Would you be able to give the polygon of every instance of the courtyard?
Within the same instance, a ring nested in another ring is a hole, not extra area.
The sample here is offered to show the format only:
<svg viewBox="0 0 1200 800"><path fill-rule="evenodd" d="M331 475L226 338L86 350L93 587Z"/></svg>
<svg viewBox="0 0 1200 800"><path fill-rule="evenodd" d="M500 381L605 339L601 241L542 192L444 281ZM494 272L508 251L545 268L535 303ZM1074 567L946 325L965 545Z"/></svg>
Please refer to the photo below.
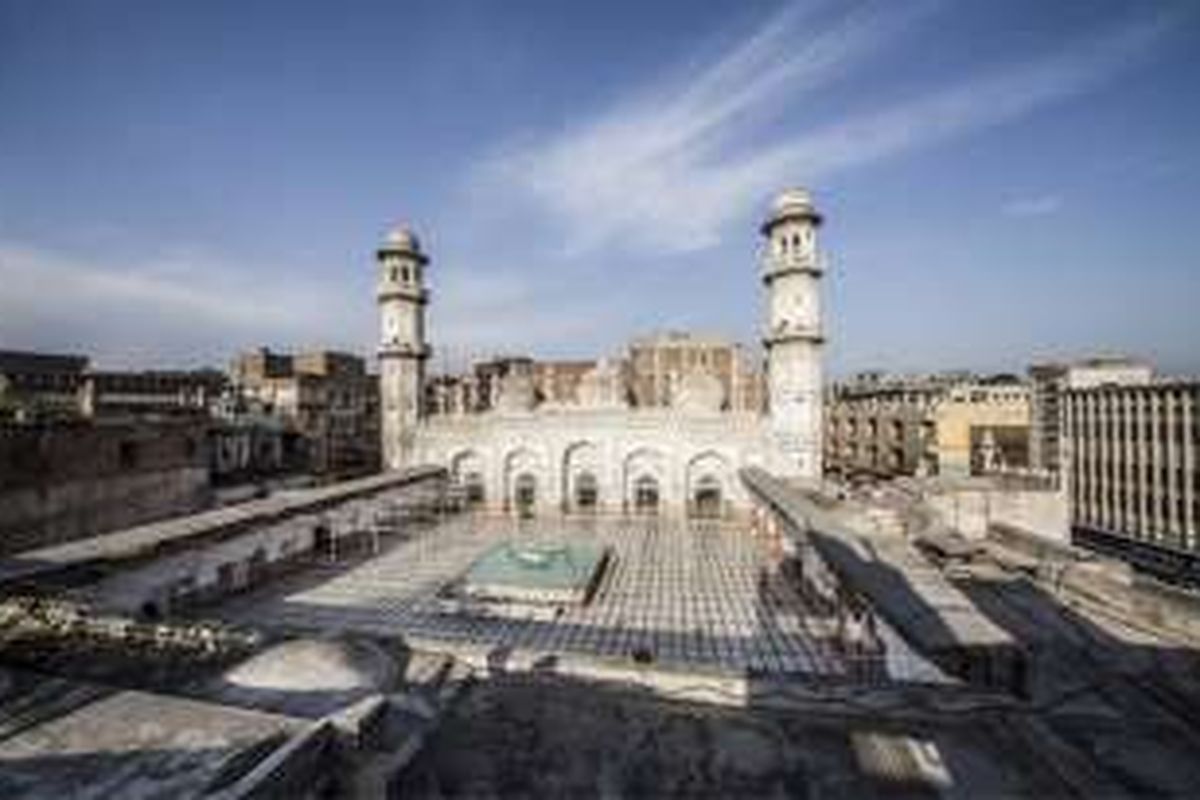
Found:
<svg viewBox="0 0 1200 800"><path fill-rule="evenodd" d="M291 631L338 631L427 642L450 649L463 646L555 656L569 654L606 659L632 659L664 666L732 673L844 678L851 667L835 643L831 621L811 613L791 584L778 573L765 541L752 535L747 526L724 521L645 517L538 518L526 520L464 513L425 524L405 526L405 533L381 537L376 552L316 561L301 571L225 601L215 612L230 621ZM610 548L611 560L586 603L522 609L472 601L449 592L457 579L500 541L540 546L570 542ZM936 679L891 631L884 631L889 676L911 679Z"/></svg>

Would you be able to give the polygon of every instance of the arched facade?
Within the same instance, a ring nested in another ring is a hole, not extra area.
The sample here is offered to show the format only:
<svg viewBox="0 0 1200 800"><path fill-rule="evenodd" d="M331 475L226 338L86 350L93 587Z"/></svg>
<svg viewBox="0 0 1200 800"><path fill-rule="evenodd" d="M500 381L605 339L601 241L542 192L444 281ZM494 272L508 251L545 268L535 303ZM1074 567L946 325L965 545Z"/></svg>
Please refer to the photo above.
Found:
<svg viewBox="0 0 1200 800"><path fill-rule="evenodd" d="M548 505L548 494L553 489L543 456L534 450L527 448L518 448L508 453L504 459L503 494L505 510L533 514L544 511Z"/></svg>
<svg viewBox="0 0 1200 800"><path fill-rule="evenodd" d="M654 424L631 429L622 423L626 415L496 415L484 426L447 425L430 429L420 450L427 463L445 464L456 483L474 495L472 504L495 512L518 513L518 479L528 512L541 516L552 513L583 514L655 513L675 516L695 513L698 490L703 489L708 503L703 510L707 516L726 516L745 508L746 498L737 473L740 468L761 463L763 428L757 424L719 428L704 420L692 428L693 417L666 412Z"/></svg>
<svg viewBox="0 0 1200 800"><path fill-rule="evenodd" d="M709 517L724 516L734 495L734 475L728 458L716 451L706 451L695 456L688 461L685 472L685 501L689 515Z"/></svg>
<svg viewBox="0 0 1200 800"><path fill-rule="evenodd" d="M464 492L466 501L470 507L478 507L486 505L489 500L487 465L482 456L476 451L472 449L459 452L450 458L449 465L450 475L455 484L461 487Z"/></svg>
<svg viewBox="0 0 1200 800"><path fill-rule="evenodd" d="M571 512L591 512L596 510L606 501L603 483L604 469L604 461L600 448L592 441L581 441L568 445L563 454L561 476L561 496L563 510Z"/></svg>
<svg viewBox="0 0 1200 800"><path fill-rule="evenodd" d="M623 459L622 480L623 494L623 509L628 512L636 511L639 507L639 497L644 497L651 480L657 486L659 507L670 501L668 459L660 450L646 447L642 447L631 452ZM640 504L642 510L646 510L644 501Z"/></svg>

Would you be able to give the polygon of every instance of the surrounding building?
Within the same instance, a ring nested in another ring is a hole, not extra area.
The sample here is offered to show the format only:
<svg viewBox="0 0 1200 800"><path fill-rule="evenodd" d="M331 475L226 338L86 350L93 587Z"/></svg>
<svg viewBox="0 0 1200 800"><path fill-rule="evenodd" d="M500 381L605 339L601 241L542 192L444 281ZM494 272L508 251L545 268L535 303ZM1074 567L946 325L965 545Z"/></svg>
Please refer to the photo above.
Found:
<svg viewBox="0 0 1200 800"><path fill-rule="evenodd" d="M703 337L675 331L636 339L630 344L628 359L634 403L640 407L670 407L686 376L697 369L709 371L720 381L727 410L760 412L765 408L763 374L750 359L741 346L716 337Z"/></svg>
<svg viewBox="0 0 1200 800"><path fill-rule="evenodd" d="M288 435L280 418L266 411L262 404L251 400L237 392L228 391L217 405L214 419L210 427L210 469L214 484L221 485L254 483L260 480L288 472L302 472L306 467L306 452L298 435Z"/></svg>
<svg viewBox="0 0 1200 800"><path fill-rule="evenodd" d="M1105 383L1087 388L1070 388L1064 394L1065 422L1063 465L1073 538L1082 544L1119 554L1138 563L1169 571L1186 569L1196 578L1195 560L1200 522L1200 382L1175 380L1140 384Z"/></svg>
<svg viewBox="0 0 1200 800"><path fill-rule="evenodd" d="M389 469L425 463L446 465L476 501L509 511L656 511L660 508L713 516L745 506L745 495L735 476L738 468L758 464L784 476L815 478L821 475L822 425L821 417L823 328L821 324L820 283L825 267L815 244L821 219L806 191L793 189L779 195L760 231L765 239L761 271L767 294L765 377L759 377L739 348L721 341L672 334L632 342L628 358L539 363L527 358L503 359L478 365L470 376L426 378L429 349L425 327L427 257L411 230L392 232L378 251L381 324L380 367L383 461Z"/></svg>
<svg viewBox="0 0 1200 800"><path fill-rule="evenodd" d="M78 416L79 390L89 363L88 358L83 356L14 351L0 351L0 419L23 420L71 417Z"/></svg>
<svg viewBox="0 0 1200 800"><path fill-rule="evenodd" d="M937 376L902 378L872 372L858 375L848 381L836 383L831 387L826 404L826 444L825 463L827 471L844 476L863 474L886 476L935 474L937 470L936 439L931 410L944 388Z"/></svg>
<svg viewBox="0 0 1200 800"><path fill-rule="evenodd" d="M1109 384L1120 385L1146 385L1152 380L1153 370L1149 364L1128 358L1093 358L1074 363L1044 363L1032 365L1028 370L1031 386L1030 464L1034 470L1051 477L1057 483L1060 475L1063 414L1063 393L1070 389L1080 389Z"/></svg>
<svg viewBox="0 0 1200 800"><path fill-rule="evenodd" d="M227 383L227 376L216 370L196 370L192 371L145 371L139 372L89 371L84 375L80 385L78 398L80 413L87 418L129 418L206 417L210 416Z"/></svg>
<svg viewBox="0 0 1200 800"><path fill-rule="evenodd" d="M308 470L319 475L344 476L373 472L378 469L378 382L367 372L364 360L351 354L327 351L320 351L290 355L261 350L239 355L230 369L234 393L284 422L285 449L290 451L303 446Z"/></svg>
<svg viewBox="0 0 1200 800"><path fill-rule="evenodd" d="M1005 474L1027 471L1029 463L1029 388L1013 376L1002 375L980 378L963 372L907 377L870 372L832 387L826 405L826 469L839 475L870 474L882 477L925 475L943 475L953 477Z"/></svg>
<svg viewBox="0 0 1200 800"><path fill-rule="evenodd" d="M934 407L933 414L939 474L952 477L1004 474L1026 472L1029 466L1030 400L1029 388L1013 376L1000 375L950 387Z"/></svg>
<svg viewBox="0 0 1200 800"><path fill-rule="evenodd" d="M30 352L0 351L0 415L13 419L89 419L205 417L210 415L227 382L225 376L217 370L169 371L102 371L90 369L88 357Z"/></svg>

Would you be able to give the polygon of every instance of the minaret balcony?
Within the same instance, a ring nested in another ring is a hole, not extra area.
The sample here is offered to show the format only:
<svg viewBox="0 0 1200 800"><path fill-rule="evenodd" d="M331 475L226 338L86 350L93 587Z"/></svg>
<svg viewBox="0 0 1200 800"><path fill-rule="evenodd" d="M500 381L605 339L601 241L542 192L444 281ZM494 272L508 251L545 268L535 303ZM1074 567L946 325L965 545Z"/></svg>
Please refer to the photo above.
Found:
<svg viewBox="0 0 1200 800"><path fill-rule="evenodd" d="M424 359L429 357L432 349L427 345L404 342L386 342L381 344L378 350L378 357L383 358L393 357L398 358L409 358Z"/></svg>
<svg viewBox="0 0 1200 800"><path fill-rule="evenodd" d="M822 276L826 269L826 260L821 256L814 253L801 253L792 252L782 255L773 255L766 260L763 275L764 282L768 283L780 277L791 274L806 274L816 277Z"/></svg>
<svg viewBox="0 0 1200 800"><path fill-rule="evenodd" d="M413 286L406 286L390 283L382 283L377 286L377 300L381 302L392 300L406 300L423 305L429 302L429 290Z"/></svg>
<svg viewBox="0 0 1200 800"><path fill-rule="evenodd" d="M762 340L765 347L770 348L774 346L795 342L804 342L818 345L824 343L825 337L823 330L818 326L793 325L779 324L773 329L766 331Z"/></svg>

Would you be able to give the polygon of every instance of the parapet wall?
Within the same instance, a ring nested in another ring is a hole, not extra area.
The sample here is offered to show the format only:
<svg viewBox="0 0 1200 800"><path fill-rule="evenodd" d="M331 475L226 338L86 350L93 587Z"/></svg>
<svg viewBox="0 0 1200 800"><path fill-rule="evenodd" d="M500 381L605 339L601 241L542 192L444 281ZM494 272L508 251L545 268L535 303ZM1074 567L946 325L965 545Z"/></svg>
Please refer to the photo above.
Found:
<svg viewBox="0 0 1200 800"><path fill-rule="evenodd" d="M812 548L844 587L866 599L872 610L898 631L910 646L948 673L975 688L1025 693L1030 677L1027 655L1016 640L977 610L965 596L898 537L872 537L850 528L834 513L839 502L785 482L758 468L741 470L741 478L760 506L776 516L783 531L797 550Z"/></svg>
<svg viewBox="0 0 1200 800"><path fill-rule="evenodd" d="M352 499L376 494L426 480L444 480L445 471L436 467L415 467L312 489L299 490L241 504L173 518L58 545L27 551L0 561L0 586L10 585L98 562L130 561L151 556L158 558L206 542L211 542L301 514L321 511Z"/></svg>
<svg viewBox="0 0 1200 800"><path fill-rule="evenodd" d="M61 543L180 514L192 513L208 506L211 499L204 427L193 423L131 424L108 425L70 424L47 426L0 426L0 555Z"/></svg>
<svg viewBox="0 0 1200 800"><path fill-rule="evenodd" d="M1073 546L1049 540L1012 525L993 524L988 531L988 546L1000 559L1013 553L1027 562L1026 567L1034 579L1055 593L1064 593L1077 600L1102 607L1135 623L1189 637L1200 637L1200 594L1167 585L1135 571L1126 563Z"/></svg>

